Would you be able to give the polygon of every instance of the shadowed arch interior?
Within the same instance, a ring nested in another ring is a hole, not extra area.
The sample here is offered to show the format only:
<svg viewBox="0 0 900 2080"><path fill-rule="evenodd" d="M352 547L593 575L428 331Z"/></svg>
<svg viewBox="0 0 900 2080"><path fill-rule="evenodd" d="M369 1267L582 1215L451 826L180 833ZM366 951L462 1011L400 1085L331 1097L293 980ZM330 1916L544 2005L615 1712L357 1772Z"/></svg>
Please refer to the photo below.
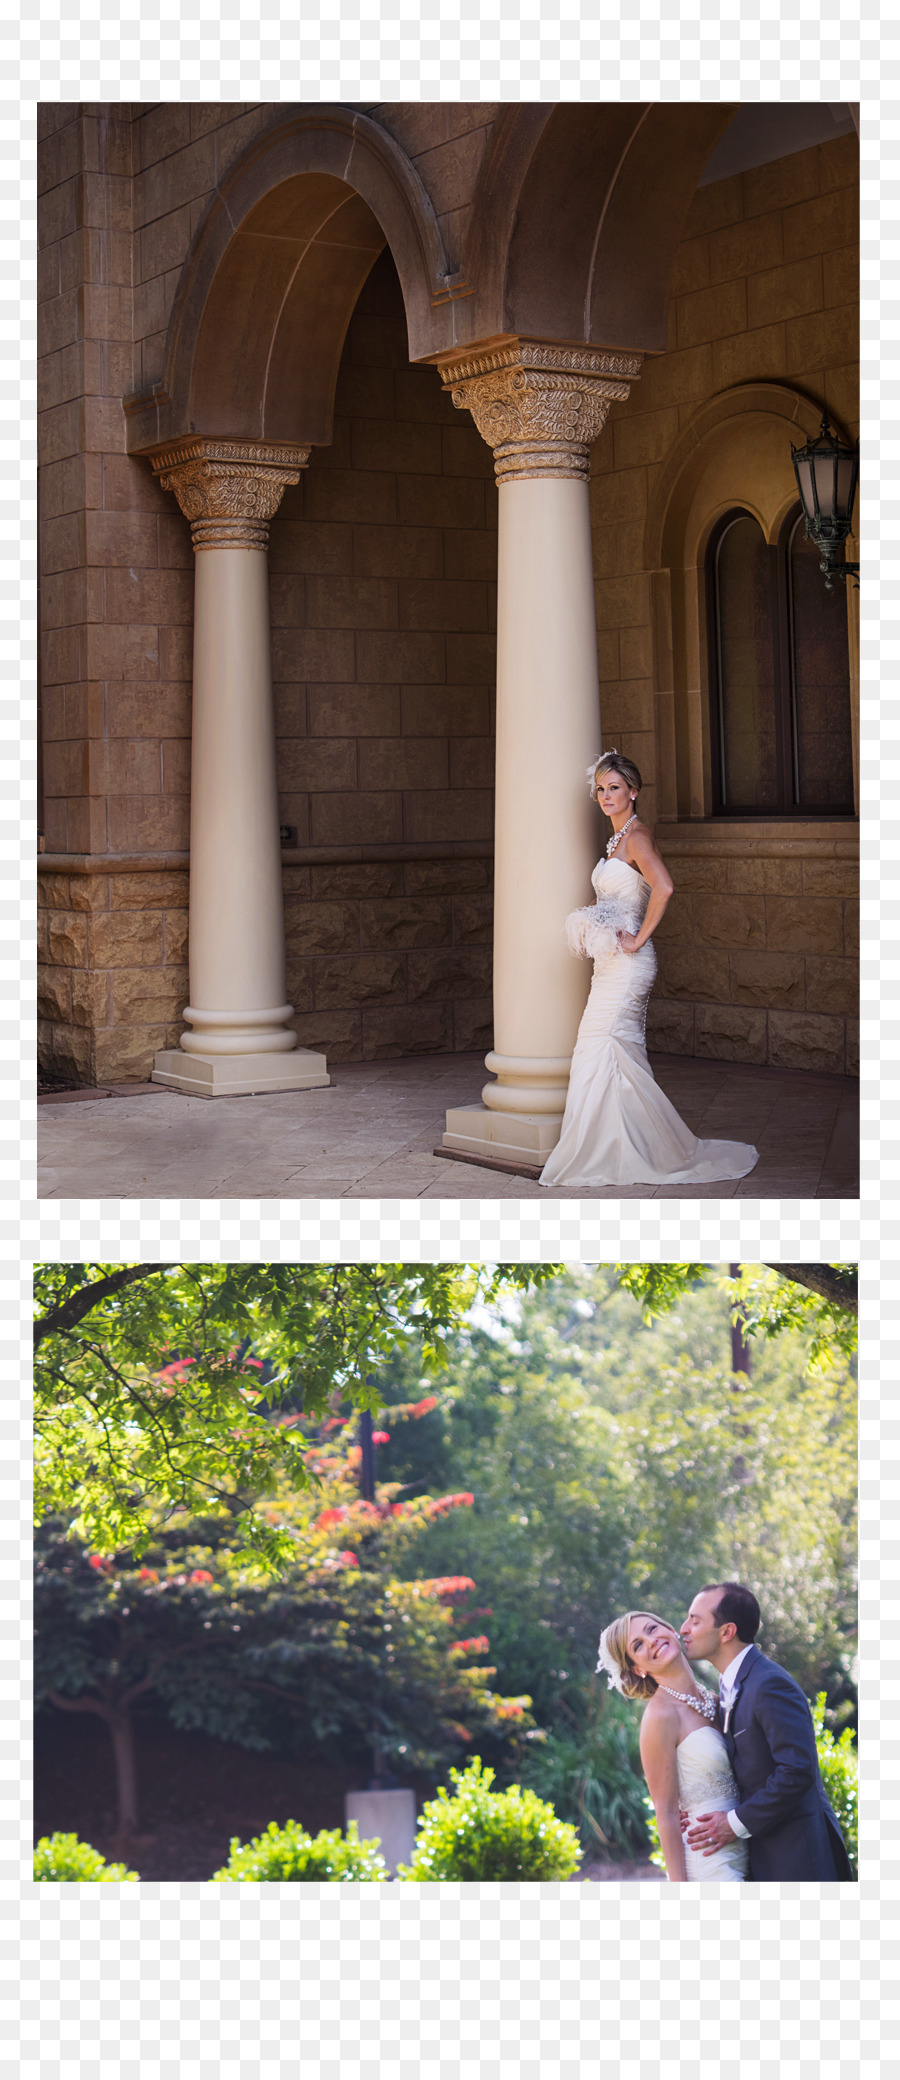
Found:
<svg viewBox="0 0 900 2080"><path fill-rule="evenodd" d="M505 272L504 324L513 332L661 353L668 346L668 305L671 274L687 211L705 164L736 113L737 104L561 104L555 108L537 138L521 186ZM580 169L577 184L571 179L574 165Z"/></svg>
<svg viewBox="0 0 900 2080"><path fill-rule="evenodd" d="M143 454L192 432L315 445L330 445L334 385L347 326L362 285L380 252L389 245L401 280L412 360L429 351L434 324L447 328L447 262L441 233L429 196L409 159L389 133L364 115L339 108L282 109L217 187L193 239L170 316L164 378L153 389L126 399L129 451Z"/></svg>
<svg viewBox="0 0 900 2080"><path fill-rule="evenodd" d="M334 390L346 329L363 284L387 239L363 197L334 175L306 172L287 179L263 197L236 231L215 275L199 328L190 389L190 430L213 434L225 427L237 437L329 443Z"/></svg>

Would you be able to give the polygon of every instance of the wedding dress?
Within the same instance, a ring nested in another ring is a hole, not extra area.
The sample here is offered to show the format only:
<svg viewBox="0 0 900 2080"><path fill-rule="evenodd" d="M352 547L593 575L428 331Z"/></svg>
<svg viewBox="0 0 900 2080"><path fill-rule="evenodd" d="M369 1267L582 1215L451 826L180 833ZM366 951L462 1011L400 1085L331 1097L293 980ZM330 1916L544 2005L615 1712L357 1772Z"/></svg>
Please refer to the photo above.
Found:
<svg viewBox="0 0 900 2080"><path fill-rule="evenodd" d="M658 965L651 940L631 955L618 946L617 931L639 932L651 891L643 876L624 862L613 858L599 862L592 876L596 904L571 913L565 924L570 951L594 959L592 986L573 1054L561 1135L540 1176L541 1186L579 1186L704 1183L747 1175L758 1159L756 1148L739 1142L696 1139L656 1083L647 1058L645 1036L647 1006Z"/></svg>
<svg viewBox="0 0 900 2080"><path fill-rule="evenodd" d="M703 1813L732 1810L738 1802L738 1790L731 1772L726 1745L722 1734L711 1725L703 1725L688 1735L677 1745L676 1754L680 1806L687 1811L689 1827ZM689 1881L740 1882L748 1877L749 1852L747 1838L737 1838L707 1857L684 1840L686 1876Z"/></svg>

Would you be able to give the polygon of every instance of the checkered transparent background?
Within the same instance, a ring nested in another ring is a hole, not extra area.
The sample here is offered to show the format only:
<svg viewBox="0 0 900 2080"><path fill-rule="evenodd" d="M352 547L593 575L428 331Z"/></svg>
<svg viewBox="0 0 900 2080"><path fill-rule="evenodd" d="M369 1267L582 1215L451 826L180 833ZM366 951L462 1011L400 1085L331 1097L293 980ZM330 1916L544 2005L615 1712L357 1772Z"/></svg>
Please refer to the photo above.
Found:
<svg viewBox="0 0 900 2080"><path fill-rule="evenodd" d="M880 514L897 515L887 488L896 451L898 23L888 6L749 0L662 7L654 0L485 0L452 10L452 0L347 0L327 8L269 0L242 11L232 0L138 0L61 8L23 2L0 36L3 269L21 299L5 301L1 521L7 547L2 654L8 688L0 708L6 776L2 847L8 1019L4 1087L6 1210L1 1267L7 1320L27 1314L32 1257L699 1258L863 1258L862 1464L864 1876L859 1888L659 1888L647 1886L372 1888L249 1888L227 1897L215 1886L33 1887L22 1880L28 1845L27 1571L27 1450L27 1346L6 1345L8 1464L8 1532L6 1842L0 1889L6 1919L4 2075L242 2080L288 2072L453 2080L604 2073L773 2076L784 2066L826 2080L876 2070L898 2006L890 1981L898 1921L896 1762L896 1561L888 1511L896 1499L896 1424L887 1405L896 1372L897 1219L895 962L891 934L900 828L892 811L900 777L895 741L896 616L880 603ZM611 1204L411 1203L34 1203L31 955L34 744L33 349L34 99L216 99L808 99L862 102L864 518L862 773L865 821L863 1195L861 1206L716 1200ZM875 935L889 948L877 969Z"/></svg>

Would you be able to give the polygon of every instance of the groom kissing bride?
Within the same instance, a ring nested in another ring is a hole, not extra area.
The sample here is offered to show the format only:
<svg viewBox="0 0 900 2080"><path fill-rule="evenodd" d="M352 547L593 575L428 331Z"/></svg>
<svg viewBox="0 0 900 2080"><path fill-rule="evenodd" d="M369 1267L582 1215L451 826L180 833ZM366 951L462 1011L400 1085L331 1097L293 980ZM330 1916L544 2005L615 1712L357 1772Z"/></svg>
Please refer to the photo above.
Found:
<svg viewBox="0 0 900 2080"><path fill-rule="evenodd" d="M853 1873L841 1831L821 1780L809 1704L796 1681L754 1645L761 1614L755 1595L740 1583L708 1583L694 1598L680 1632L656 1615L635 1610L613 1621L601 1635L599 1666L624 1697L647 1701L640 1732L641 1759L656 1814L669 1881L853 1881ZM692 1662L708 1661L720 1675L718 1699L695 1679Z"/></svg>

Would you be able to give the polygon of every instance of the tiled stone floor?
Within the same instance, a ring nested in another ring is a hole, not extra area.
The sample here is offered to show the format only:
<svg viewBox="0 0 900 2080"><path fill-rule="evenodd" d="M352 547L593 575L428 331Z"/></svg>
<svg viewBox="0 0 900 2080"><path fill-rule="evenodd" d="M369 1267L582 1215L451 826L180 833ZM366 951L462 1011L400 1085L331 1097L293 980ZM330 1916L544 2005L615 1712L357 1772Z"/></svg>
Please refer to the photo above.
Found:
<svg viewBox="0 0 900 2080"><path fill-rule="evenodd" d="M215 1198L543 1199L700 1198L852 1198L858 1195L858 1085L850 1078L675 1057L651 1057L660 1086L698 1136L751 1140L761 1155L751 1175L719 1186L606 1188L548 1193L532 1180L435 1157L447 1108L476 1101L485 1080L482 1056L472 1054L335 1066L330 1089L209 1101L165 1090L70 1103L45 1102L38 1108L39 1197L56 1199Z"/></svg>

